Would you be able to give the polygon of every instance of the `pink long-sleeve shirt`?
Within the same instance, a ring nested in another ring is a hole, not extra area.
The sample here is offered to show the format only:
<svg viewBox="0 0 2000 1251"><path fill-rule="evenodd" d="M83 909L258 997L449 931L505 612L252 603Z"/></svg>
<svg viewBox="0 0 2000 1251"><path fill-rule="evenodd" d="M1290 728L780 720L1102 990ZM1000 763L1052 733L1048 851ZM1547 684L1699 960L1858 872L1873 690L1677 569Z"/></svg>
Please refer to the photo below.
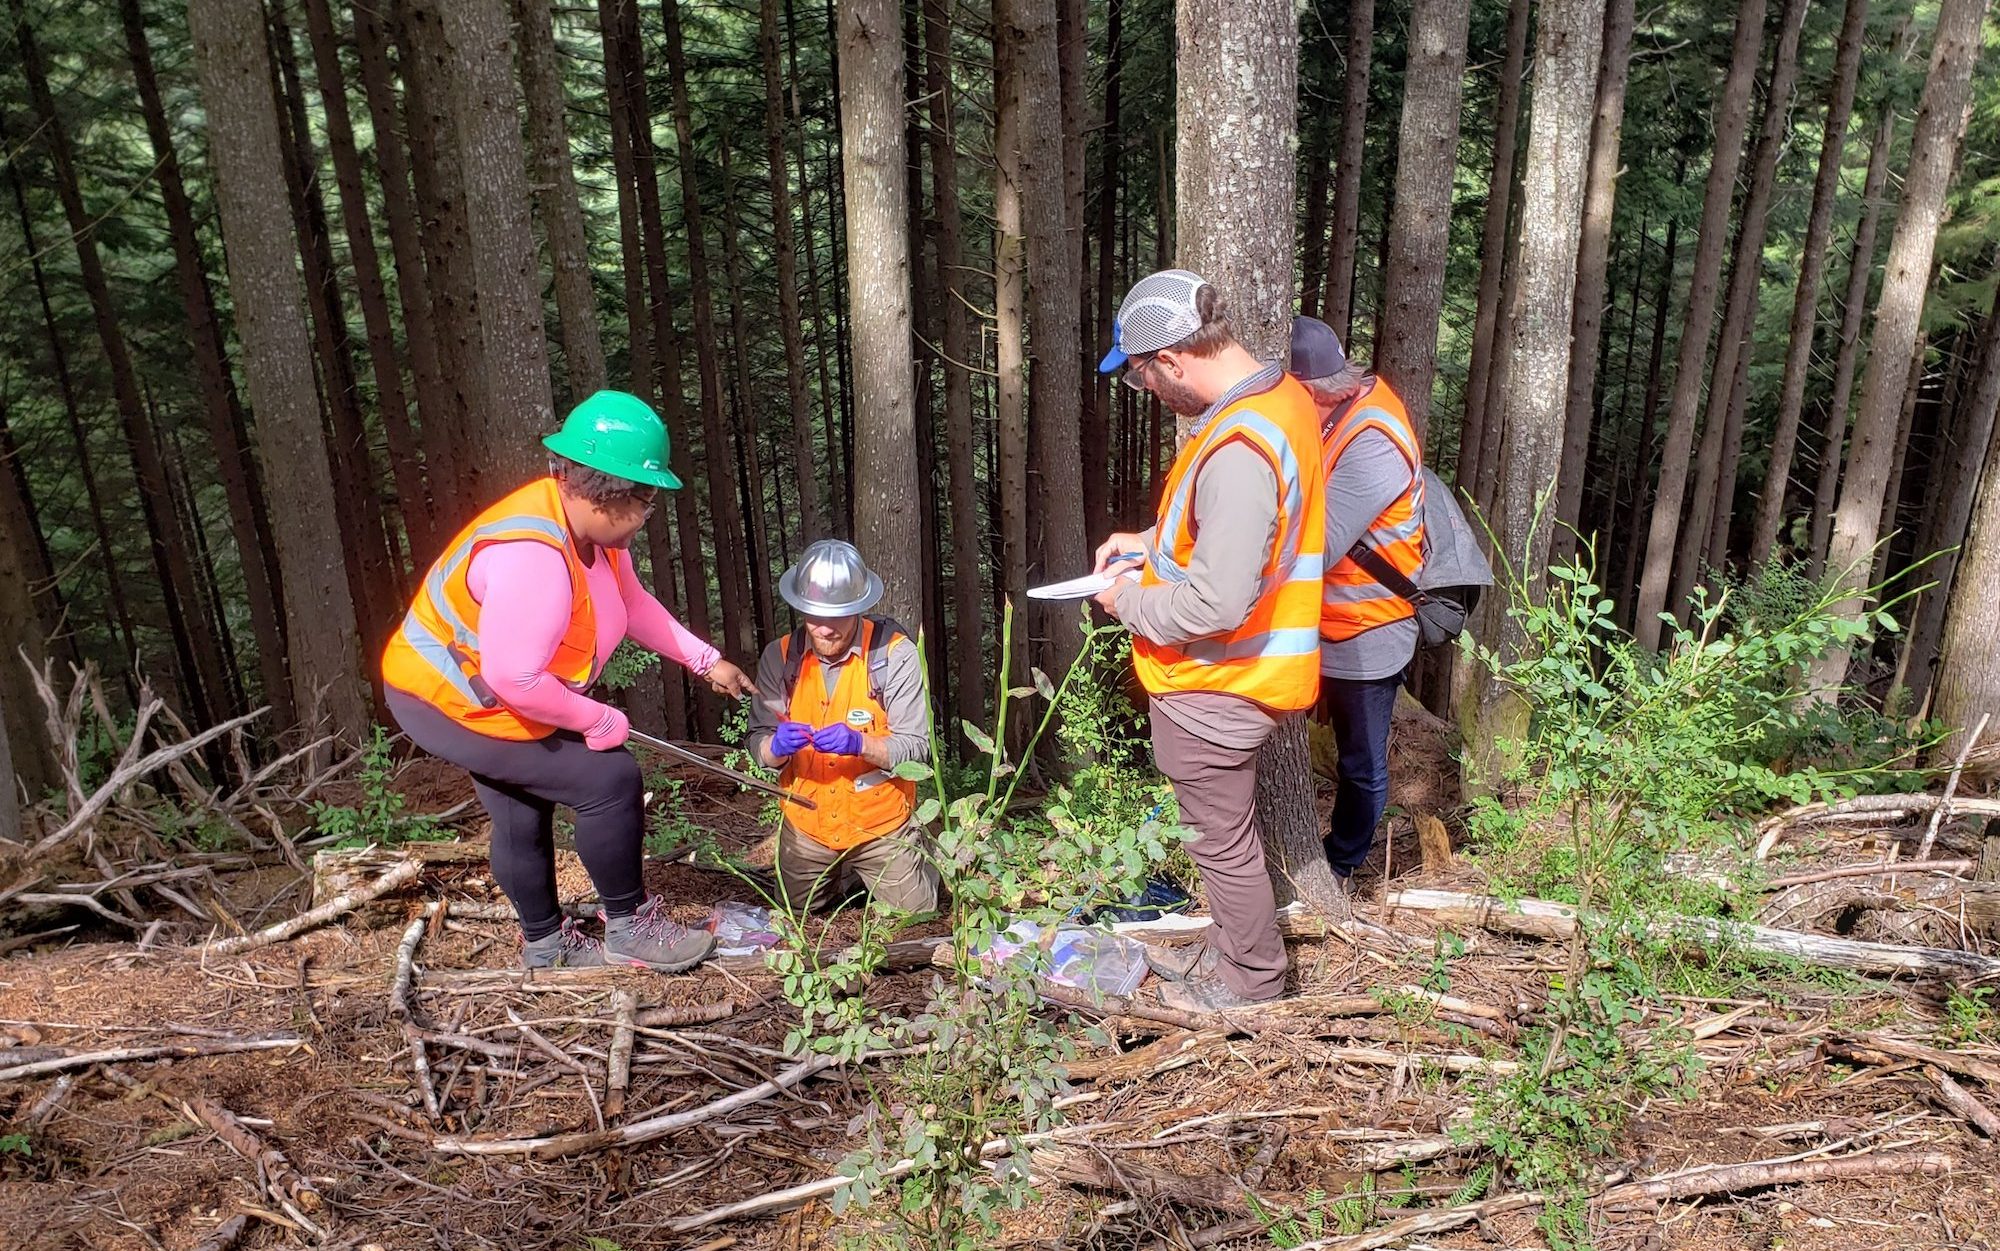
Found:
<svg viewBox="0 0 2000 1251"><path fill-rule="evenodd" d="M525 717L592 737L610 732L617 710L571 688L547 669L568 627L572 608L565 553L545 543L523 540L487 544L477 551L468 570L468 587L481 608L478 624L482 675L502 702ZM641 645L703 676L721 659L716 648L689 631L638 581L629 558L613 562L601 549L586 570L586 584L595 616L597 669L628 634Z"/></svg>

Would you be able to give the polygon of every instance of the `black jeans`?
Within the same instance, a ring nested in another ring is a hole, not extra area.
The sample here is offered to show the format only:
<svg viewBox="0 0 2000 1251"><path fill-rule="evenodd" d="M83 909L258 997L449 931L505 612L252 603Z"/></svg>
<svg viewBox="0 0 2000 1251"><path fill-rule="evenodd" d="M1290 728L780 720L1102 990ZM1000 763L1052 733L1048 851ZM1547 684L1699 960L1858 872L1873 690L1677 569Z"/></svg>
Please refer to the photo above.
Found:
<svg viewBox="0 0 2000 1251"><path fill-rule="evenodd" d="M428 704L392 688L385 691L388 711L414 744L470 772L477 795L492 819L490 858L494 877L515 907L527 940L533 941L559 929L562 919L556 891L553 820L556 805L570 806L576 813L574 844L609 916L631 915L643 901L643 793L640 767L627 750L594 751L574 732L560 731L540 740L516 741L491 738L466 728Z"/></svg>
<svg viewBox="0 0 2000 1251"><path fill-rule="evenodd" d="M1405 674L1378 679L1322 678L1322 706L1327 709L1338 752L1339 777L1329 830L1323 842L1330 865L1337 874L1347 877L1367 858L1388 798L1388 743L1394 704Z"/></svg>

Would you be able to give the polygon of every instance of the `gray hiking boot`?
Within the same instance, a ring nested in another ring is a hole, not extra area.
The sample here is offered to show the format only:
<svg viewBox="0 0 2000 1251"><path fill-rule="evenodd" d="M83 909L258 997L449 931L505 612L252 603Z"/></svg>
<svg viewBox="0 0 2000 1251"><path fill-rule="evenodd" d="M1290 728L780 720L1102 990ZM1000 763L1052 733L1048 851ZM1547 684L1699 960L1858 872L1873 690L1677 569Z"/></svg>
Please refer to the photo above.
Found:
<svg viewBox="0 0 2000 1251"><path fill-rule="evenodd" d="M530 970L572 969L602 966L605 962L601 942L581 932L573 919L565 919L558 930L540 939L523 943L522 964Z"/></svg>
<svg viewBox="0 0 2000 1251"><path fill-rule="evenodd" d="M1205 940L1176 947L1159 946L1149 943L1145 945L1145 959L1151 971L1166 982L1181 982L1193 977L1203 977L1213 974L1219 963L1219 953Z"/></svg>
<svg viewBox="0 0 2000 1251"><path fill-rule="evenodd" d="M1277 999L1257 1000L1238 994L1216 975L1190 977L1185 980L1163 984L1157 991L1162 1006L1179 1011L1198 1014L1214 1014L1254 1008Z"/></svg>
<svg viewBox="0 0 2000 1251"><path fill-rule="evenodd" d="M708 957L715 945L715 935L704 929L690 929L675 922L668 916L660 897L648 898L639 910L629 917L605 917L604 962L649 968L661 972L678 972L692 967Z"/></svg>

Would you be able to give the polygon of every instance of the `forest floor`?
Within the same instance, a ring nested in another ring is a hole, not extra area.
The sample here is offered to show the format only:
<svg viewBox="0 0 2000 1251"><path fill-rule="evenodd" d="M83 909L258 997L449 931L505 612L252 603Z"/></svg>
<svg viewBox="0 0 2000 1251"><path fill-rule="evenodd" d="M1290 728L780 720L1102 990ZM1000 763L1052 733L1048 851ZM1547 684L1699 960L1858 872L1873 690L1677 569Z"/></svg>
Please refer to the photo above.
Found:
<svg viewBox="0 0 2000 1251"><path fill-rule="evenodd" d="M640 1248L828 1248L865 1229L863 1210L836 1216L824 1197L764 1216L693 1226L711 1208L836 1174L871 1106L861 1068L829 1068L798 1080L781 1044L798 1015L755 959L719 962L675 978L620 970L523 980L511 923L459 905L498 905L473 823L462 840L468 857L435 859L412 884L319 929L236 955L205 954L190 924L132 938L79 929L0 958L0 1247L53 1251L295 1245L636 1251ZM1397 818L1392 884L1371 864L1355 914L1381 932L1292 939L1296 989L1328 1013L1201 1026L1113 1013L1106 1046L1077 1035L1065 1132L1034 1151L1040 1199L1004 1217L1005 1247L1097 1249L1302 1246L1549 1247L1535 1209L1497 1187L1456 1226L1385 1241L1411 1213L1464 1206L1491 1176L1478 1151L1449 1136L1514 1060L1513 1044L1568 964L1561 944L1439 921L1384 902L1390 888L1485 889L1468 862L1425 868L1414 831ZM1637 1105L1600 1162L1605 1186L1711 1166L1785 1160L1805 1181L1745 1184L1655 1201L1612 1190L1591 1202L1586 1219L1599 1248L2000 1248L2000 1150L1942 1095L1941 1075L1989 1116L2000 1101L2000 1061L1991 1012L1975 1020L1935 982L1831 975L1798 966L1739 981L1728 994L1659 997L1636 1025L1684 1024L1700 1059L1691 1097ZM755 804L690 776L675 798L721 850L769 863ZM306 907L297 871L269 865L214 875L220 908L252 929ZM700 923L719 899L749 899L742 880L718 870L653 859L647 878L683 921ZM1861 864L1910 831L1849 825L1787 845L1788 869ZM92 1052L177 1046L200 1052L261 1040L267 1049L83 1063L8 1081L5 1068ZM875 977L865 993L875 1011L917 1010L935 972L920 963ZM404 773L417 807L440 812L467 797L447 773ZM590 1137L600 1126L642 1128L679 1112L695 1122L635 1144ZM618 1115L607 1073L626 1020L631 1074ZM787 1085L711 1115L708 1104L776 1077ZM393 981L409 934L420 944L406 995ZM1959 855L1978 841L1949 824L1938 855ZM564 863L565 896L588 891L579 865ZM854 937L852 912L830 919L835 943Z"/></svg>

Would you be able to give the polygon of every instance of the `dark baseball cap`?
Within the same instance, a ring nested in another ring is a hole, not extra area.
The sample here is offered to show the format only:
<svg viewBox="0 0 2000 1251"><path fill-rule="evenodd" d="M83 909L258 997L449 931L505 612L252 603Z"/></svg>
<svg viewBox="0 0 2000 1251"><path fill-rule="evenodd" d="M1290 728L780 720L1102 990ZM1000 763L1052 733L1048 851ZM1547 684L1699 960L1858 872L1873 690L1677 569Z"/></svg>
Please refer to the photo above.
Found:
<svg viewBox="0 0 2000 1251"><path fill-rule="evenodd" d="M1300 316L1294 319L1291 332L1290 372L1299 379L1312 380L1332 377L1346 368L1347 358L1337 335L1329 325L1317 318Z"/></svg>

